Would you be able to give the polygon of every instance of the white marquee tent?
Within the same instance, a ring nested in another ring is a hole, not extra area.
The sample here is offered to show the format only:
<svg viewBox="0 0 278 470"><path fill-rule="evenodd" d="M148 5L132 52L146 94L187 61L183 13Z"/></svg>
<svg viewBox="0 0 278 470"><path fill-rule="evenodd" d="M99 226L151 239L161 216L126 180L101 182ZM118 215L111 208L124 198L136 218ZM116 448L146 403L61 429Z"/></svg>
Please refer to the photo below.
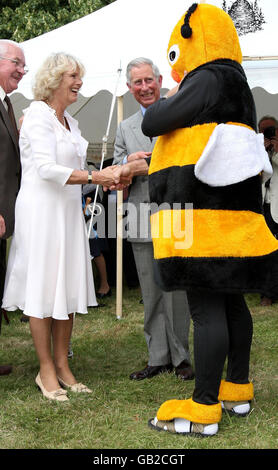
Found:
<svg viewBox="0 0 278 470"><path fill-rule="evenodd" d="M179 19L193 2L192 0L118 0L113 3L76 21L48 33L22 43L30 71L20 83L18 90L12 97L17 117L21 115L24 108L32 98L32 84L35 73L45 57L54 52L63 51L77 56L85 64L86 71L82 93L77 103L71 107L70 111L78 120L84 137L91 142L100 142L106 132L112 94L118 97L118 116L114 112L109 139L113 143L117 121L135 111L136 105L127 92L125 70L129 61L136 57L143 56L151 58L158 66L163 76L163 88L172 88L175 84L170 75L170 69L166 56L167 45L172 30ZM227 9L236 3L241 15L247 3L254 8L254 4L263 13L265 22L262 30L246 34L240 37L244 60L243 64L250 86L253 91L259 115L271 113L278 116L278 95L272 96L278 93L278 48L277 33L278 7L277 0L236 0L225 0ZM117 317L121 318L121 266L117 272L117 302L116 311ZM223 7L223 0L198 1L213 4L219 7ZM119 253L121 258L121 249L118 243ZM125 95L124 107L123 105L123 95ZM122 202L119 195L118 202ZM122 69L121 75L118 69Z"/></svg>
<svg viewBox="0 0 278 470"><path fill-rule="evenodd" d="M111 93L113 95L118 81L117 96L123 96L128 91L125 78L126 65L132 59L139 56L151 57L158 66L163 76L163 88L170 88L174 85L166 56L166 51L170 33L178 20L193 2L193 0L119 0L91 14L48 33L22 43L30 71L19 84L18 92L13 96L17 117L21 114L22 110L32 98L32 84L35 73L46 56L53 52L64 51L77 56L85 64L86 72L80 98L70 110L78 119L84 135L90 142L100 142L105 132L111 103ZM258 7L262 9L265 20L263 30L241 36L241 44L245 60L243 64L250 86L253 90L259 113L275 112L273 94L278 94L278 35L276 27L278 20L278 0L257 0ZM137 106L127 93L125 97L124 116L131 114ZM117 118L114 112L111 130L110 141L114 139ZM198 3L211 3L222 8L223 0L209 0ZM226 0L227 8L234 4L233 0ZM122 71L119 82L119 67Z"/></svg>

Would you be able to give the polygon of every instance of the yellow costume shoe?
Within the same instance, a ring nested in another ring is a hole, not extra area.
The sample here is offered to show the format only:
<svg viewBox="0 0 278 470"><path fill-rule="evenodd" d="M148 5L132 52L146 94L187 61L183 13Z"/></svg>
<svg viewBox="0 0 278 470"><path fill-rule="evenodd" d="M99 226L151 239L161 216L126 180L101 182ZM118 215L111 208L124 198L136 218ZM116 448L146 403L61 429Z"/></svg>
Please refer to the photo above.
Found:
<svg viewBox="0 0 278 470"><path fill-rule="evenodd" d="M205 405L195 402L191 399L185 400L170 400L163 403L159 409L157 415L154 419L149 420L149 425L152 429L161 430L184 435L191 435L203 437L214 436L218 431L218 423L221 419L222 413L221 404L209 405Z"/></svg>
<svg viewBox="0 0 278 470"><path fill-rule="evenodd" d="M254 391L252 383L242 384L237 384L223 380L222 380L220 385L219 394L218 398L221 403L222 408L226 410L230 414L238 416L243 417L249 414L251 410L251 401L254 397Z"/></svg>

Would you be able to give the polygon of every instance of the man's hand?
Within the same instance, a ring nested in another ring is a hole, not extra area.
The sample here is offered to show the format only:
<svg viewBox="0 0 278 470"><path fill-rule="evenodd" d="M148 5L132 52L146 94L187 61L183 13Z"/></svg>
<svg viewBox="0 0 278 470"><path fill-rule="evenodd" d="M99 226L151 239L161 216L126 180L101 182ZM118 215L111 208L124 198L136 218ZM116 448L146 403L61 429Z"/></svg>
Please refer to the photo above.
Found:
<svg viewBox="0 0 278 470"><path fill-rule="evenodd" d="M135 152L129 155L128 154L127 161L130 162L131 162L138 159L144 159L149 157L150 155L151 157L151 152L137 151L139 152Z"/></svg>
<svg viewBox="0 0 278 470"><path fill-rule="evenodd" d="M115 180L114 171L117 167L115 164L114 166L110 166L105 168L100 171L94 171L92 172L93 178L93 183L101 185L109 188L111 186L115 184Z"/></svg>
<svg viewBox="0 0 278 470"><path fill-rule="evenodd" d="M120 165L113 166L113 175L114 181L111 186L110 184L109 186L104 185L103 188L104 191L110 190L114 191L115 190L122 190L129 186L131 184L133 175L130 168L128 164L122 166Z"/></svg>
<svg viewBox="0 0 278 470"><path fill-rule="evenodd" d="M118 185L127 185L131 184L133 176L132 168L131 165L127 164L124 165L120 166L119 166L114 170L115 184Z"/></svg>
<svg viewBox="0 0 278 470"><path fill-rule="evenodd" d="M144 175L148 175L148 165L145 159L149 152L142 152L146 156L135 159L128 163L122 165L112 166L105 169L110 170L112 175L113 183L107 182L107 184L96 181L94 175L94 181L98 184L103 184L104 191L111 190L122 190L126 187L131 183L134 176ZM102 172L98 172L99 176L104 170Z"/></svg>
<svg viewBox="0 0 278 470"><path fill-rule="evenodd" d="M3 217L0 214L0 238L2 238L6 231L5 221Z"/></svg>
<svg viewBox="0 0 278 470"><path fill-rule="evenodd" d="M96 171L92 173L93 175L93 181L95 184L99 184L103 186L103 191L112 190L122 190L126 187L131 183L132 177L125 171L121 171L123 167L116 165L106 167L106 168L100 171Z"/></svg>
<svg viewBox="0 0 278 470"><path fill-rule="evenodd" d="M133 160L130 162L120 166L117 166L115 170L114 169L115 186L110 187L109 189L114 190L122 190L131 183L134 176L147 175L148 173L148 165L145 158L139 158ZM107 188L103 189L107 191Z"/></svg>

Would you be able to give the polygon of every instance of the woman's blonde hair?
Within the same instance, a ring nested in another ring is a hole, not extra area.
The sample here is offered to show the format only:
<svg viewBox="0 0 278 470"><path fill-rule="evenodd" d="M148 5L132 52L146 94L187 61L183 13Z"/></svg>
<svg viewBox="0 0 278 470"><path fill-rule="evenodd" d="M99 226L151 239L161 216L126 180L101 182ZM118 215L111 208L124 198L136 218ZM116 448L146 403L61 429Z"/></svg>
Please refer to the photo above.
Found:
<svg viewBox="0 0 278 470"><path fill-rule="evenodd" d="M79 60L72 56L68 54L62 52L53 54L47 58L37 72L33 88L34 100L47 100L51 98L53 92L58 88L61 81L64 73L68 71L74 71L79 70L80 76L83 77L85 72L85 69L83 65Z"/></svg>

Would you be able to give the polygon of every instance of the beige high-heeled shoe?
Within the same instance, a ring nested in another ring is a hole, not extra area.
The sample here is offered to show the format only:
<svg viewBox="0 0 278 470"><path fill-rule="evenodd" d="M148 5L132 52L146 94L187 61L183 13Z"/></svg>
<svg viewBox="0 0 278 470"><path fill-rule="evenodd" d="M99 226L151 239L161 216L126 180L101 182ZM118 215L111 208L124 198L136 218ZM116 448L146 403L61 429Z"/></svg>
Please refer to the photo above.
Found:
<svg viewBox="0 0 278 470"><path fill-rule="evenodd" d="M51 400L55 400L60 402L64 402L69 400L68 396L67 398L67 393L65 389L60 388L54 391L50 392L45 389L41 380L40 373L38 373L37 378L36 376L35 382L42 393L45 397Z"/></svg>
<svg viewBox="0 0 278 470"><path fill-rule="evenodd" d="M92 390L90 389L85 385L81 383L76 383L71 385L64 382L61 378L57 376L57 378L59 382L63 387L67 388L71 391L79 393L83 392L88 393L92 393Z"/></svg>

